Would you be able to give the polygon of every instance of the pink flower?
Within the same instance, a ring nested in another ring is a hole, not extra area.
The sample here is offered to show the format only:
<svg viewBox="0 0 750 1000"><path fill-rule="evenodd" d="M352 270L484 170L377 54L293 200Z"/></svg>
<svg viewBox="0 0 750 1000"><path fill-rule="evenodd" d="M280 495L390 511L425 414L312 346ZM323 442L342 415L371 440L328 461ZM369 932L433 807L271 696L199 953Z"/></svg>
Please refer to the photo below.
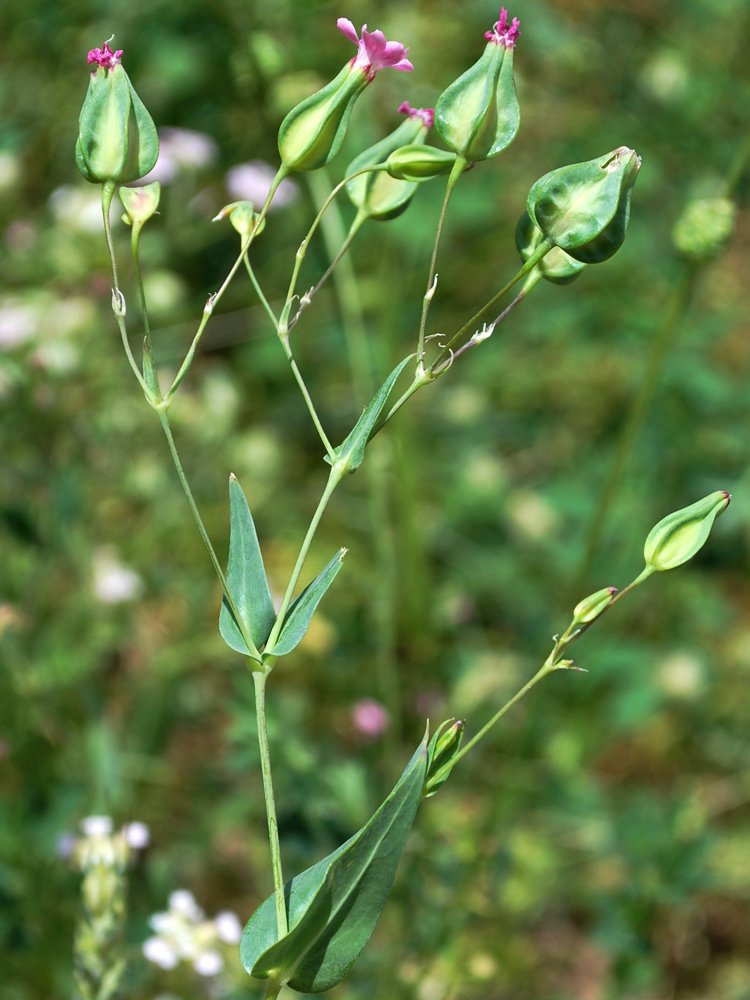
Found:
<svg viewBox="0 0 750 1000"><path fill-rule="evenodd" d="M520 30L520 23L518 19L514 17L512 23L508 26L508 13L505 8L501 8L501 13L500 18L493 27L493 30L485 33L485 38L497 44L502 44L506 49L510 49L515 46Z"/></svg>
<svg viewBox="0 0 750 1000"><path fill-rule="evenodd" d="M369 80L373 79L379 70L390 67L402 71L409 71L413 69L412 63L405 58L409 50L400 43L393 41L388 43L381 31L368 32L366 24L362 28L362 36L360 40L352 22L344 17L337 19L337 28L358 47L358 53L352 61L352 67L362 69Z"/></svg>
<svg viewBox="0 0 750 1000"><path fill-rule="evenodd" d="M434 109L428 108L421 108L419 109L411 108L406 100L398 107L398 113L404 114L410 117L420 117L427 128L432 128L434 123Z"/></svg>
<svg viewBox="0 0 750 1000"><path fill-rule="evenodd" d="M101 49L97 48L88 52L88 63L95 63L100 67L111 70L119 63L124 50L113 51L106 40Z"/></svg>
<svg viewBox="0 0 750 1000"><path fill-rule="evenodd" d="M389 725L389 716L387 711L381 703L373 699L362 699L354 704L352 711L352 718L355 728L362 734L371 738L375 738L383 734Z"/></svg>

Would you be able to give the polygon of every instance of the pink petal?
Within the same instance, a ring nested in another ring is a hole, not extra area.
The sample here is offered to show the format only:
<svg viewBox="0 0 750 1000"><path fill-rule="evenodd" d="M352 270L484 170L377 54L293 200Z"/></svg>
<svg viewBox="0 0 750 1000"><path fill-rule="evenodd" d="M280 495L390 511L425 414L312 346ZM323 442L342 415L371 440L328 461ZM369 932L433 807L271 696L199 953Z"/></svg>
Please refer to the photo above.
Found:
<svg viewBox="0 0 750 1000"><path fill-rule="evenodd" d="M412 71L414 68L412 63L408 59L404 58L397 63L390 64L391 68L401 71Z"/></svg>
<svg viewBox="0 0 750 1000"><path fill-rule="evenodd" d="M337 27L345 36L355 44L359 44L359 38L353 23L348 18L340 17L337 21Z"/></svg>

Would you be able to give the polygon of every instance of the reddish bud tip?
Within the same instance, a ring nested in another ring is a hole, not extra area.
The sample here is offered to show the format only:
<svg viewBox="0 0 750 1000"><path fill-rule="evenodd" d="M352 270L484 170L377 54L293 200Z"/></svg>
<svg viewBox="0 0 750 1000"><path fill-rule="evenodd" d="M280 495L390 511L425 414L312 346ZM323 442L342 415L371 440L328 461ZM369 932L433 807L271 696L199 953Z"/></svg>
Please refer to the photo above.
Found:
<svg viewBox="0 0 750 1000"><path fill-rule="evenodd" d="M411 108L407 101L403 101L397 112L412 117L420 117L427 128L432 128L434 123L434 109L428 108Z"/></svg>
<svg viewBox="0 0 750 1000"><path fill-rule="evenodd" d="M501 10L500 18L493 27L493 30L485 33L486 40L497 44L501 44L507 49L514 48L520 32L520 21L514 17L510 26L508 23L508 13L504 6Z"/></svg>
<svg viewBox="0 0 750 1000"><path fill-rule="evenodd" d="M95 63L100 67L111 70L120 63L123 50L112 51L107 40L102 47L88 51L87 63Z"/></svg>

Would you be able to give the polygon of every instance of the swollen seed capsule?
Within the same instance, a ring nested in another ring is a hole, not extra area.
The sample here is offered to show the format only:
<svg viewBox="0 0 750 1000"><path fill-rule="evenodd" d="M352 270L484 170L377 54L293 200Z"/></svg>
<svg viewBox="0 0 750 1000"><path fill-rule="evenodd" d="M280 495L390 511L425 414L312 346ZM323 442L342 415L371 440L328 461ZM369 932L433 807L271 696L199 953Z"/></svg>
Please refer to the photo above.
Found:
<svg viewBox="0 0 750 1000"><path fill-rule="evenodd" d="M600 616L604 611L612 602L617 591L616 587L609 587L598 591L590 595L577 604L573 613L573 623L576 625L590 623Z"/></svg>
<svg viewBox="0 0 750 1000"><path fill-rule="evenodd" d="M159 147L156 128L148 112L137 94L120 62L122 50L112 51L106 41L102 48L89 51L88 61L98 65L91 77L79 120L79 134L75 149L76 161L83 176L93 183L125 184L141 178L153 168L157 160Z"/></svg>
<svg viewBox="0 0 750 1000"><path fill-rule="evenodd" d="M660 521L650 532L644 545L644 557L647 568L657 572L661 572L673 569L685 563L697 553L706 541L714 521L728 507L731 497L726 491L717 491L690 506L669 515Z"/></svg>
<svg viewBox="0 0 750 1000"><path fill-rule="evenodd" d="M370 32L363 26L360 39L351 21L340 17L336 23L340 31L358 47L356 56L345 65L333 81L292 109L281 124L278 139L278 146L282 164L287 172L293 170L304 171L318 169L334 157L342 143L354 103L359 95L381 69L390 67L400 71L409 71L414 68L406 56L409 50L397 42L387 42L381 31Z"/></svg>
<svg viewBox="0 0 750 1000"><path fill-rule="evenodd" d="M502 7L500 19L485 35L487 44L481 58L445 90L438 100L435 111L436 130L447 146L469 163L483 160L500 152L512 142L519 128L520 116L513 74L513 55L519 32L520 25L516 17L508 24L508 12Z"/></svg>
<svg viewBox="0 0 750 1000"><path fill-rule="evenodd" d="M599 263L611 257L624 242L629 219L631 194L642 161L633 150L623 146L597 159L560 168L545 175L532 186L527 201L528 214L545 238L582 263Z"/></svg>

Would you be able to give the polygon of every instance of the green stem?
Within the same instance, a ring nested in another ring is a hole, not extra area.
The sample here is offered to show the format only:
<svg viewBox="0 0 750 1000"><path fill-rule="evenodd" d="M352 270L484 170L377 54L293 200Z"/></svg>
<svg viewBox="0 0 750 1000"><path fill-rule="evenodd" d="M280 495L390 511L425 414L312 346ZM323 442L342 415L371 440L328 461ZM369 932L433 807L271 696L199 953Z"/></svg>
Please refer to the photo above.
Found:
<svg viewBox="0 0 750 1000"><path fill-rule="evenodd" d="M275 330L277 331L279 321L264 294L253 269L246 254L245 253L244 260L245 266L251 281L260 301L268 316Z"/></svg>
<svg viewBox="0 0 750 1000"><path fill-rule="evenodd" d="M479 731L469 742L465 744L451 762L451 768L468 753L511 708L519 701L541 680L556 669L553 662L554 653L559 650L557 645L541 668Z"/></svg>
<svg viewBox="0 0 750 1000"><path fill-rule="evenodd" d="M417 370L420 374L423 370L426 326L428 314L434 291L434 286L438 254L448 206L452 194L457 182L467 165L466 160L458 155L449 175L439 217L430 265L422 309L418 339L417 356Z"/></svg>
<svg viewBox="0 0 750 1000"><path fill-rule="evenodd" d="M377 164L358 171L346 177L335 186L318 212L306 236L300 245L295 258L295 262L288 290L279 330L280 336L288 332L290 328L289 323L289 314L301 266L311 239L328 208L340 191L353 179L361 175L386 169L384 164Z"/></svg>
<svg viewBox="0 0 750 1000"><path fill-rule="evenodd" d="M327 453L328 458L333 461L335 457L335 451L323 427L303 378L293 355L289 341L288 334L279 336L282 347L289 362L294 376L300 389L315 427Z"/></svg>
<svg viewBox="0 0 750 1000"><path fill-rule="evenodd" d="M279 940L287 934L288 927L283 875L276 809L272 778L265 708L265 689L268 673L254 670L253 675L257 725L261 767L271 855L277 920L277 936Z"/></svg>
<svg viewBox="0 0 750 1000"><path fill-rule="evenodd" d="M311 301L335 270L348 250L354 238L361 227L368 218L368 215L360 210L357 214L347 234L340 243L339 250L331 252L330 241L326 234L326 220L329 216L324 216L322 223L324 238L331 258L331 262L324 274L314 287L307 293L298 311L289 323L289 330L293 329L299 320L303 312L309 305ZM310 185L313 189L317 180L317 173L309 178ZM336 213L338 217L338 221L336 225L337 231L340 227L340 214Z"/></svg>
<svg viewBox="0 0 750 1000"><path fill-rule="evenodd" d="M492 335L497 326L522 302L543 277L541 271L534 269L528 276L521 290L513 300L483 332L476 333L459 348L455 352L451 352L451 357L433 370L436 377L442 374L450 368L455 360L472 348L477 346Z"/></svg>
<svg viewBox="0 0 750 1000"><path fill-rule="evenodd" d="M190 368L204 331L216 305L220 300L237 271L242 264L253 238L252 234L244 243L240 253L229 272L218 292L210 296L204 309L200 323L187 354L170 388L165 396L165 402L170 405L180 385ZM254 233L258 231L256 226Z"/></svg>
<svg viewBox="0 0 750 1000"><path fill-rule="evenodd" d="M132 370L149 402L152 400L152 394L134 357L130 346L125 319L125 299L119 288L119 281L115 251L111 230L110 215L111 205L116 186L113 182L106 182L102 189L102 208L105 236L109 252L114 286L113 291L113 308L125 353Z"/></svg>
<svg viewBox="0 0 750 1000"><path fill-rule="evenodd" d="M268 654L272 654L280 633L283 626L285 617L301 574L309 549L323 514L332 495L345 473L343 469L335 465L331 470L325 489L314 514L301 548L272 630L269 636L266 647Z"/></svg>
<svg viewBox="0 0 750 1000"><path fill-rule="evenodd" d="M618 442L614 458L589 529L584 556L577 579L576 589L584 590L610 510L619 491L628 462L663 369L665 360L674 341L675 335L690 303L695 287L699 268L692 266L687 272L674 293L658 336L653 342L644 377L632 405Z"/></svg>
<svg viewBox="0 0 750 1000"><path fill-rule="evenodd" d="M736 188L743 176L750 158L750 133L748 133L736 154L733 162L728 172L724 187L724 197L728 198L732 198Z"/></svg>
<svg viewBox="0 0 750 1000"><path fill-rule="evenodd" d="M264 998L264 1000L275 1000L279 995L284 984L275 980L269 980Z"/></svg>
<svg viewBox="0 0 750 1000"><path fill-rule="evenodd" d="M289 362L296 381L301 391L311 417L328 456L331 461L334 457L334 450L325 432L301 373L295 360L289 343L288 334L282 337L279 333L279 320L273 311L264 294L247 257L245 257L245 265L254 287L264 308L280 338L284 351Z"/></svg>
<svg viewBox="0 0 750 1000"><path fill-rule="evenodd" d="M376 653L376 673L380 697L388 710L391 722L386 734L386 749L392 756L396 754L401 726L401 700L399 674L396 665L396 620L394 602L397 582L395 576L398 563L390 507L388 475L390 463L388 450L381 438L373 447L374 453L365 468L372 547L375 564L375 584L372 607ZM333 284L341 316L353 386L359 403L363 406L371 399L377 387L359 290L351 258L342 259L355 234L367 218L366 212L359 211L347 233L336 202L322 219L321 230L331 264L313 291L318 290L329 275L333 274ZM331 185L323 169L309 176L309 184L316 205L324 203Z"/></svg>
<svg viewBox="0 0 750 1000"><path fill-rule="evenodd" d="M158 415L168 443L173 462L190 509L207 552L217 577L221 584L224 595L237 625L245 641L253 659L260 661L260 655L247 631L229 590L228 584L202 519L188 482L175 444L166 410L162 408L157 410Z"/></svg>
<svg viewBox="0 0 750 1000"><path fill-rule="evenodd" d="M460 339L471 329L476 327L478 323L517 282L531 271L536 265L552 248L553 244L546 240L539 244L534 253L511 280L478 311L471 319L467 321L445 346L440 355L432 365L430 371L434 373L450 355L450 349L454 343Z"/></svg>
<svg viewBox="0 0 750 1000"><path fill-rule="evenodd" d="M131 249L139 300L143 321L146 342L149 355L153 364L153 347L145 291L139 257L139 240L142 224L134 221L132 225L131 244Z"/></svg>
<svg viewBox="0 0 750 1000"><path fill-rule="evenodd" d="M116 185L113 181L108 181L103 184L102 191L102 207L105 235L110 257L114 285L115 289L119 289L119 279L115 252L111 229L110 213L112 200L116 189Z"/></svg>

